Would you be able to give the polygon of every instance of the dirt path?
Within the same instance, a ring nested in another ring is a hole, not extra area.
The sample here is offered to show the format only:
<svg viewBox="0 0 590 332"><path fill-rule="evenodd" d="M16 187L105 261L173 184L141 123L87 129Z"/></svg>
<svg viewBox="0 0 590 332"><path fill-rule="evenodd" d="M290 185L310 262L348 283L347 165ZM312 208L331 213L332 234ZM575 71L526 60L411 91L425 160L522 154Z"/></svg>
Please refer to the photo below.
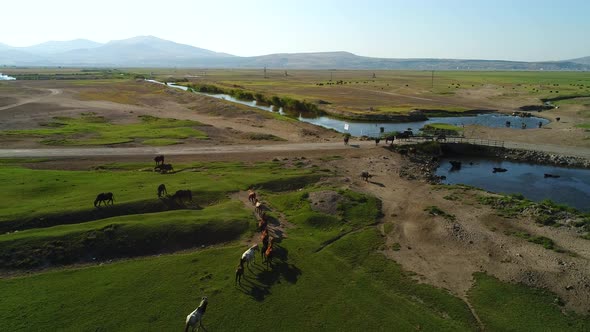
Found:
<svg viewBox="0 0 590 332"><path fill-rule="evenodd" d="M48 92L49 90L49 94L48 94L41 96L19 100L19 102L13 104L0 107L0 111L2 111L20 106L31 103L34 103L47 98L48 97L54 96L58 95L62 93L62 89L55 89L51 88L53 89L47 89Z"/></svg>

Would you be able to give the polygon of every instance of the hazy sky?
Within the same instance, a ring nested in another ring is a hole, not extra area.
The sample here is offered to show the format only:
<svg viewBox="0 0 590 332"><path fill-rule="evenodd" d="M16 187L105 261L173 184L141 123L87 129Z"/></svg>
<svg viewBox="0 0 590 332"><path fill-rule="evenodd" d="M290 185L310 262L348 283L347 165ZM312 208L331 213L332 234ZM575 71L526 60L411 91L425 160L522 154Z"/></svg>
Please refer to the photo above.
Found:
<svg viewBox="0 0 590 332"><path fill-rule="evenodd" d="M191 0L105 0L95 1L73 0L2 0L0 15L2 22L0 42L14 46L26 46L45 41L84 38L102 42L142 35L151 35L216 51L246 56L288 52L347 51L366 56L400 58L415 57L526 60L560 60L590 55L590 0L503 0L491 1L469 0L336 0L234 0Z"/></svg>

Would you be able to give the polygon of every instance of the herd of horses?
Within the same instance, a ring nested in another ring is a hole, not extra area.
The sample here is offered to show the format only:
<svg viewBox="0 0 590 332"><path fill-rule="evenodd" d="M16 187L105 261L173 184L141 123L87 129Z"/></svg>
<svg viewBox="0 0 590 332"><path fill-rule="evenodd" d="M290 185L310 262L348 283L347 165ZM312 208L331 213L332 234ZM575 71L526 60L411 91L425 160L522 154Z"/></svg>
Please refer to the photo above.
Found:
<svg viewBox="0 0 590 332"><path fill-rule="evenodd" d="M255 262L256 252L260 251L262 263L266 263L268 269L271 265L275 250L274 245L274 239L270 234L270 230L268 226L268 217L266 214L266 207L258 200L256 192L250 189L248 193L248 199L250 203L254 205L256 214L258 221L258 230L260 233L260 245L257 243L251 246L245 251L242 254L235 272L235 284L241 284L241 279L245 272L245 266L249 267L251 262Z"/></svg>
<svg viewBox="0 0 590 332"><path fill-rule="evenodd" d="M165 184L160 184L157 188L157 197L162 198L166 197L170 199L179 203L187 202L192 202L193 198L191 190L186 189L178 190L173 194L169 196ZM103 204L106 206L110 205L114 205L114 194L111 192L105 192L97 195L93 205L98 208ZM155 163L156 161L156 166L153 170L162 173L166 173L169 171L173 170L172 165L164 163L164 155L159 155L154 158Z"/></svg>

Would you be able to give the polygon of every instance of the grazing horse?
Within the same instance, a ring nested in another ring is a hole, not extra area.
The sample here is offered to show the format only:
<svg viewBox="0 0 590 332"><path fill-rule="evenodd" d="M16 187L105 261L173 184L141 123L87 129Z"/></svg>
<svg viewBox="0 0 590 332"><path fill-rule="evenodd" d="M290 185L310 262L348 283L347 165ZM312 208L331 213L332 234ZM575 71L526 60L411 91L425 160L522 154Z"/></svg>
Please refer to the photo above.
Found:
<svg viewBox="0 0 590 332"><path fill-rule="evenodd" d="M556 117L556 121L559 122L560 121L560 117Z"/></svg>
<svg viewBox="0 0 590 332"><path fill-rule="evenodd" d="M175 200L179 201L181 202L185 200L192 201L192 192L189 190L178 190L172 195L172 199Z"/></svg>
<svg viewBox="0 0 590 332"><path fill-rule="evenodd" d="M160 184L157 189L157 194L159 199L160 198L165 194L167 195L168 194L166 188L164 184Z"/></svg>
<svg viewBox="0 0 590 332"><path fill-rule="evenodd" d="M259 250L258 245L259 244L256 244L252 246L243 253L241 257L241 261L246 263L247 266L249 266L250 262L255 260L255 252Z"/></svg>
<svg viewBox="0 0 590 332"><path fill-rule="evenodd" d="M208 303L207 297L205 295L197 308L186 317L185 330L183 331L188 332L190 327L192 331L198 331L202 324L202 319L204 314L205 314ZM197 327L197 323L199 324Z"/></svg>
<svg viewBox="0 0 590 332"><path fill-rule="evenodd" d="M378 145L380 141L380 138L375 138L375 142L377 146Z"/></svg>
<svg viewBox="0 0 590 332"><path fill-rule="evenodd" d="M493 169L493 173L502 172L507 172L507 169L503 168L495 167Z"/></svg>
<svg viewBox="0 0 590 332"><path fill-rule="evenodd" d="M391 144L389 145L393 144L394 140L395 140L395 136L394 135L390 135L385 137L385 144L389 144L387 143ZM389 143L390 142L392 143Z"/></svg>
<svg viewBox="0 0 590 332"><path fill-rule="evenodd" d="M257 199L256 194L253 190L248 190L248 200L253 204L255 204Z"/></svg>
<svg viewBox="0 0 590 332"><path fill-rule="evenodd" d="M350 136L344 136L344 144L346 145L350 144L349 143Z"/></svg>
<svg viewBox="0 0 590 332"><path fill-rule="evenodd" d="M235 283L237 284L241 284L241 279L244 273L243 261L241 260L240 259L240 263L237 267L235 273Z"/></svg>
<svg viewBox="0 0 590 332"><path fill-rule="evenodd" d="M173 171L173 166L170 164L160 164L154 167L154 171L156 171L162 173L167 173L171 171Z"/></svg>
<svg viewBox="0 0 590 332"><path fill-rule="evenodd" d="M105 193L102 193L98 194L94 202L94 205L95 207L99 207L102 202L103 204L103 201L106 206L110 202L112 206L114 203L114 198L113 193L109 192Z"/></svg>
<svg viewBox="0 0 590 332"><path fill-rule="evenodd" d="M369 172L367 171L363 171L361 174L361 178L367 182L368 182L369 178L370 178L374 175L369 174Z"/></svg>
<svg viewBox="0 0 590 332"><path fill-rule="evenodd" d="M160 164L164 164L164 157L163 155L159 155L154 158L154 160L156 164L156 166Z"/></svg>

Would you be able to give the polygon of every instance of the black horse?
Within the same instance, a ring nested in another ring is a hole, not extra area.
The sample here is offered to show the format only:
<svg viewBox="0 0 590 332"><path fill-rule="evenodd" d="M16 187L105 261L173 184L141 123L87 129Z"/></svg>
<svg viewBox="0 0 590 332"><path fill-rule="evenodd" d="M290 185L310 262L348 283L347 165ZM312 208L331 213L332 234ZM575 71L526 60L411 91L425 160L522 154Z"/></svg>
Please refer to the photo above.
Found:
<svg viewBox="0 0 590 332"><path fill-rule="evenodd" d="M164 184L160 184L157 189L158 198L160 198L164 195L168 195L166 187Z"/></svg>
<svg viewBox="0 0 590 332"><path fill-rule="evenodd" d="M99 207L101 203L104 203L106 205L108 205L109 201L112 206L114 203L114 198L113 193L109 192L105 193L102 193L98 194L94 202L94 206L97 207Z"/></svg>
<svg viewBox="0 0 590 332"><path fill-rule="evenodd" d="M369 178L370 178L374 175L369 174L369 172L367 171L363 171L361 174L361 178L366 181L368 182Z"/></svg>
<svg viewBox="0 0 590 332"><path fill-rule="evenodd" d="M156 166L162 164L164 164L164 159L165 159L163 155L159 155L154 158L154 160L156 164Z"/></svg>
<svg viewBox="0 0 590 332"><path fill-rule="evenodd" d="M175 200L179 201L181 202L186 200L191 201L192 201L192 194L191 190L177 190L173 196L172 194L172 199Z"/></svg>
<svg viewBox="0 0 590 332"><path fill-rule="evenodd" d="M344 136L344 144L346 145L350 144L349 143L350 136Z"/></svg>
<svg viewBox="0 0 590 332"><path fill-rule="evenodd" d="M385 137L385 144L393 144L394 140L395 140L395 136L394 135L390 135Z"/></svg>
<svg viewBox="0 0 590 332"><path fill-rule="evenodd" d="M167 173L173 171L173 168L171 164L160 164L154 167L154 171L155 171L159 172L163 174L163 173Z"/></svg>

